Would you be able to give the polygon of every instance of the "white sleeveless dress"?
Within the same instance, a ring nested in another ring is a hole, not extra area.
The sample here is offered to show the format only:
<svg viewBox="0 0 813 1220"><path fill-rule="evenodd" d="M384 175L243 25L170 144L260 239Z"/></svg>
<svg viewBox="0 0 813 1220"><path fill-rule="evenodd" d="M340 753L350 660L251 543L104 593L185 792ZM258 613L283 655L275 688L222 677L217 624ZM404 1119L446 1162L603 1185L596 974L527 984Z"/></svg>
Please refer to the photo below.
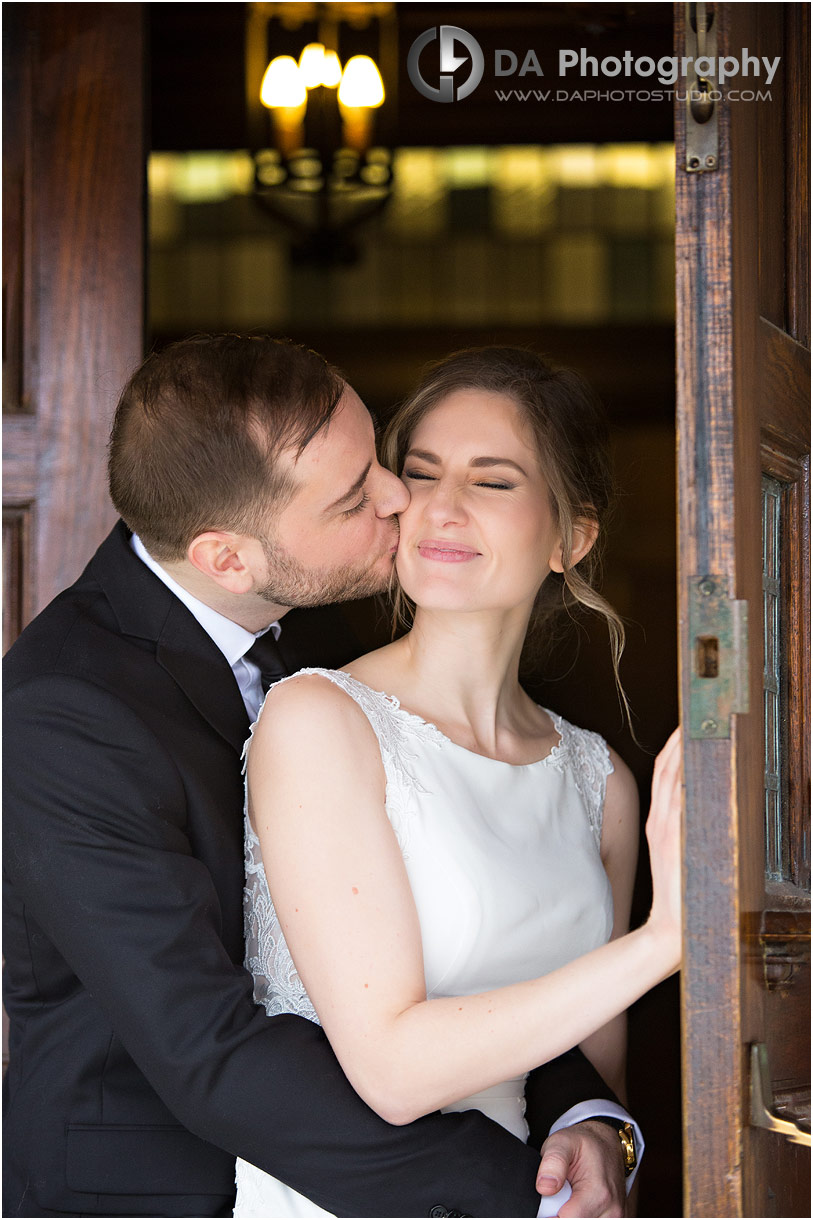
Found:
<svg viewBox="0 0 813 1220"><path fill-rule="evenodd" d="M365 712L378 738L386 777L386 809L403 854L420 921L428 998L474 994L544 975L609 940L613 924L612 893L599 853L606 778L613 769L604 739L549 712L560 739L548 757L520 766L482 757L452 742L437 727L402 709L394 697L375 691L342 671L303 669L300 674L320 674L342 688ZM246 967L254 974L254 997L271 1015L294 1013L319 1022L294 966L269 894L258 842L246 814L246 887L245 891ZM235 1217L289 1217L330 1215L309 1200L246 1161L237 1160ZM525 1141L524 1075L459 1101L445 1110L477 1108Z"/></svg>

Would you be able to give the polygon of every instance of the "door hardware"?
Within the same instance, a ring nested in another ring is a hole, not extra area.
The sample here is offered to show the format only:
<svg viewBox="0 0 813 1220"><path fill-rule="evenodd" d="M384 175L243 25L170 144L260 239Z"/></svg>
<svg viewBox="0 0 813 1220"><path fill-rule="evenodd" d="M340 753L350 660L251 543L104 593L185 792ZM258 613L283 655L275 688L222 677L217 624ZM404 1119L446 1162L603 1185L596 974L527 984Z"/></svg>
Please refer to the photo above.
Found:
<svg viewBox="0 0 813 1220"><path fill-rule="evenodd" d="M689 610L690 633L694 651L690 683L689 736L694 739L720 739L730 737L730 715L748 711L747 601L728 599L726 578L719 576L707 575L690 579Z"/></svg>
<svg viewBox="0 0 813 1220"><path fill-rule="evenodd" d="M686 57L691 63L686 82L686 144L684 168L688 173L702 173L717 170L719 162L718 104L713 94L719 94L719 86L709 71L698 72L696 65L698 60L705 61L706 69L717 62L717 34L713 5L699 2L686 4Z"/></svg>

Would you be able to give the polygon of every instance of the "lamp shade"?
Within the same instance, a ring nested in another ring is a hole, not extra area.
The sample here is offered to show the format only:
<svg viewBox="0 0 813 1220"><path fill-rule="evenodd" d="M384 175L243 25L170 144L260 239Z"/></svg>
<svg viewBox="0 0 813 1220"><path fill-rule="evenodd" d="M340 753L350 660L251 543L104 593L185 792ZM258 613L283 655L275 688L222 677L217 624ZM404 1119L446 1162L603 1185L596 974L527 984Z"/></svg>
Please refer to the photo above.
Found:
<svg viewBox="0 0 813 1220"><path fill-rule="evenodd" d="M343 107L354 108L375 108L381 106L385 96L383 82L377 66L369 56L357 55L350 58L345 66L339 87L338 100Z"/></svg>
<svg viewBox="0 0 813 1220"><path fill-rule="evenodd" d="M320 43L309 43L303 49L299 58L299 68L305 87L309 89L314 88L322 84L323 68L325 53L325 46Z"/></svg>
<svg viewBox="0 0 813 1220"><path fill-rule="evenodd" d="M269 63L262 80L260 92L261 101L267 108L295 108L305 104L307 96L307 91L297 62L290 56L278 56Z"/></svg>
<svg viewBox="0 0 813 1220"><path fill-rule="evenodd" d="M334 88L340 84L342 73L341 64L337 53L332 50L326 50L322 65L322 78L321 82L323 86Z"/></svg>

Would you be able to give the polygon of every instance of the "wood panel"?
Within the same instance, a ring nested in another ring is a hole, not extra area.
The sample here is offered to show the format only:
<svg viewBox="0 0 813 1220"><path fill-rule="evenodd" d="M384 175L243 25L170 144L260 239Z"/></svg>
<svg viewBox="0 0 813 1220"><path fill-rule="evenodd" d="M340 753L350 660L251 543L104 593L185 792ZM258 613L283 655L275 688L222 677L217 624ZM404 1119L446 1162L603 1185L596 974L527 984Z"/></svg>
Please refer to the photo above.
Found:
<svg viewBox="0 0 813 1220"><path fill-rule="evenodd" d="M4 505L35 505L28 518L29 545L22 551L23 570L13 575L24 586L22 618L34 613L76 577L115 517L106 492L106 441L117 392L142 354L145 159L144 116L143 6L139 4L52 4L9 5L5 32L5 216L4 330L7 382L4 412Z"/></svg>
<svg viewBox="0 0 813 1220"><path fill-rule="evenodd" d="M33 110L31 73L32 65L31 43L25 32L25 5L15 5L8 13L4 26L3 89L3 264L3 413L21 413L30 409L27 372L36 353L30 348L26 351L30 336L29 303L23 286L30 281L31 248L31 229L25 203L31 192L30 139Z"/></svg>
<svg viewBox="0 0 813 1220"><path fill-rule="evenodd" d="M28 600L31 582L25 579L30 572L31 507L28 503L17 506L3 506L3 652L7 650L19 634L30 615Z"/></svg>
<svg viewBox="0 0 813 1220"><path fill-rule="evenodd" d="M800 810L790 820L799 833L806 810L797 803L809 784L807 685L809 681L809 571L804 552L809 529L809 352L789 331L805 332L797 246L805 230L805 195L791 201L788 183L798 182L808 154L798 143L800 80L809 67L805 49L791 46L798 16L793 5L715 5L719 56L742 51L783 57L784 77L778 77L771 101L721 104L719 170L698 176L680 172L684 114L679 112L678 227L678 401L682 696L685 709L692 697L692 642L687 631L690 578L709 572L726 580L729 597L748 602L747 664L750 711L732 717L730 739L686 742L686 962L683 976L686 1186L686 1215L809 1215L805 1150L750 1123L750 1046L767 1045L776 1088L804 1077L809 1013L804 985L777 992L769 988L765 962L766 928L790 903L796 913L809 911L809 893L766 886L764 813L763 630L761 483L763 468L782 481L786 517L781 564L788 670L785 680L790 801ZM809 938L800 932L795 941L802 965L809 970ZM684 5L677 5L677 47L683 46ZM803 873L797 851L796 876Z"/></svg>
<svg viewBox="0 0 813 1220"><path fill-rule="evenodd" d="M786 81L786 103L790 119L785 132L786 190L787 238L789 255L787 269L787 329L792 337L809 349L810 345L810 87L810 7L807 3L782 5L787 10L785 48L787 72Z"/></svg>

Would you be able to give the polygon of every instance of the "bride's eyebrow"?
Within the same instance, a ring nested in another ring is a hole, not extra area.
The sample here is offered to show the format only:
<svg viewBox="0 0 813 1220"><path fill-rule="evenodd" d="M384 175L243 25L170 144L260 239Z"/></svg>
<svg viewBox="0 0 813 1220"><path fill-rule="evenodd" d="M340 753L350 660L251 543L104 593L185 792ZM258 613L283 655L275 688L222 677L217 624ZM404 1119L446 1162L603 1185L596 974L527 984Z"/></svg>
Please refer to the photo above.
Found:
<svg viewBox="0 0 813 1220"><path fill-rule="evenodd" d="M528 477L525 471L519 464L508 458L490 457L479 457L471 460L469 464L471 467L478 468L501 466L507 466L513 468L524 477Z"/></svg>
<svg viewBox="0 0 813 1220"><path fill-rule="evenodd" d="M521 475L527 479L527 472L517 463L510 459L497 457L484 456L471 459L468 465L473 468L489 468L497 466L507 466L513 468ZM410 449L405 459L416 458L427 462L432 465L441 465L441 460L439 456L429 451Z"/></svg>

